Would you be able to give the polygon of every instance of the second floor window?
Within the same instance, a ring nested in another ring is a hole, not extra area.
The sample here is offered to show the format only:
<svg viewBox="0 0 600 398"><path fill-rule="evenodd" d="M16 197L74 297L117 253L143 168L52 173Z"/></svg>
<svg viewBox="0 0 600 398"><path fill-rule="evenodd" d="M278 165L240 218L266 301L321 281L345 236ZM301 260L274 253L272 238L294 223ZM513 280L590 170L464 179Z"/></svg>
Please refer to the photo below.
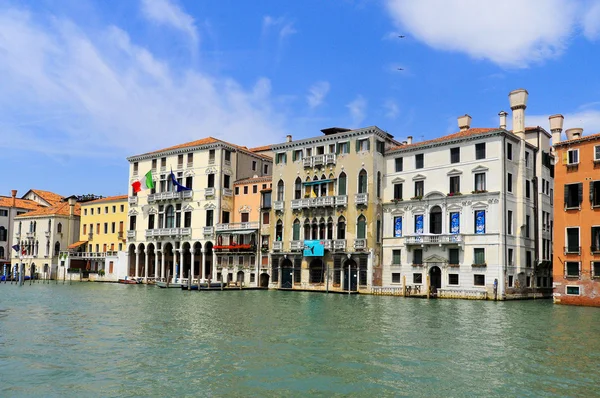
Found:
<svg viewBox="0 0 600 398"><path fill-rule="evenodd" d="M484 173L476 173L474 177L475 177L475 185L474 190L477 192L485 191L486 189L486 174Z"/></svg>
<svg viewBox="0 0 600 398"><path fill-rule="evenodd" d="M396 183L398 184L394 184L394 199L403 199L402 195L403 193L403 184L401 183Z"/></svg>
<svg viewBox="0 0 600 398"><path fill-rule="evenodd" d="M395 171L398 172L402 172L403 170L403 158L401 157L395 159Z"/></svg>
<svg viewBox="0 0 600 398"><path fill-rule="evenodd" d="M567 209L574 209L579 208L583 198L583 183L576 183L574 184L568 184L564 185L564 207Z"/></svg>
<svg viewBox="0 0 600 398"><path fill-rule="evenodd" d="M456 194L460 193L460 176L451 176L449 182L450 182L449 193L453 195Z"/></svg>
<svg viewBox="0 0 600 398"><path fill-rule="evenodd" d="M460 161L460 148L458 147L454 148L452 148L450 149L451 153L451 163L459 163Z"/></svg>
<svg viewBox="0 0 600 398"><path fill-rule="evenodd" d="M415 167L416 169L420 169L424 168L424 154L417 154L419 155L415 155Z"/></svg>
<svg viewBox="0 0 600 398"><path fill-rule="evenodd" d="M479 143L475 145L476 159L477 160L485 159L486 155L486 144L484 143Z"/></svg>
<svg viewBox="0 0 600 398"><path fill-rule="evenodd" d="M415 181L414 194L415 197L418 198L422 198L424 195L424 181Z"/></svg>

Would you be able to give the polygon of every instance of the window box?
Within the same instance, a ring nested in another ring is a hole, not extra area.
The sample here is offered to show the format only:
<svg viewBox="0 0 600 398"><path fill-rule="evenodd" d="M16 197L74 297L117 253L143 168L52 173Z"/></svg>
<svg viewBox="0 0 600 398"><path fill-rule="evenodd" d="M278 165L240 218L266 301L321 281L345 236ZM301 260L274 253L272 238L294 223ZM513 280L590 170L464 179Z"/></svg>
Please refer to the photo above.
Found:
<svg viewBox="0 0 600 398"><path fill-rule="evenodd" d="M448 264L448 267L456 268L460 267L460 264Z"/></svg>
<svg viewBox="0 0 600 398"><path fill-rule="evenodd" d="M470 192L473 194L481 194L486 193L489 191L485 190L474 190Z"/></svg>
<svg viewBox="0 0 600 398"><path fill-rule="evenodd" d="M412 200L421 200L422 198L422 196L415 196L410 198Z"/></svg>
<svg viewBox="0 0 600 398"><path fill-rule="evenodd" d="M447 196L451 197L452 196L460 196L463 194L459 192L453 193L454 192L450 192L446 194L448 195Z"/></svg>
<svg viewBox="0 0 600 398"><path fill-rule="evenodd" d="M412 266L415 267L423 267L423 264L417 264L413 263Z"/></svg>
<svg viewBox="0 0 600 398"><path fill-rule="evenodd" d="M403 201L403 199L393 198L395 199L391 199L391 202L396 204Z"/></svg>
<svg viewBox="0 0 600 398"><path fill-rule="evenodd" d="M487 265L486 263L476 264L475 263L471 265L473 266L471 267L486 267Z"/></svg>

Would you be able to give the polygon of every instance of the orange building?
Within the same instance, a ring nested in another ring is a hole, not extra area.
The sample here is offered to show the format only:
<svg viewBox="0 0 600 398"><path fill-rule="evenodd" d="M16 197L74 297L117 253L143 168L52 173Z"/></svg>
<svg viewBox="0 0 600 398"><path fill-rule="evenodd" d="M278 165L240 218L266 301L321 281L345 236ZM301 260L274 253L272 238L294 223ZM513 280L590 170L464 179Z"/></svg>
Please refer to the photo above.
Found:
<svg viewBox="0 0 600 398"><path fill-rule="evenodd" d="M562 115L556 115L550 117L556 163L555 167L554 220L554 242L553 265L554 303L577 305L600 306L600 134L582 136L583 129L566 129L567 141L561 141Z"/></svg>

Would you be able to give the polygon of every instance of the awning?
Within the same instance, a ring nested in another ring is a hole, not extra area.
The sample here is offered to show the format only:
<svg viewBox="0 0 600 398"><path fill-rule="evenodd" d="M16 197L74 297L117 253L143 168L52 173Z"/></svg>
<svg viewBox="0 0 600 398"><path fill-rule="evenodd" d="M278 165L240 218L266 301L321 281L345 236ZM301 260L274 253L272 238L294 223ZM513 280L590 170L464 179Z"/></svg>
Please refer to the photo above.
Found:
<svg viewBox="0 0 600 398"><path fill-rule="evenodd" d="M318 185L323 183L327 183L332 182L335 180L333 179L328 179L324 180L319 180L307 182L303 182L303 183L305 186Z"/></svg>
<svg viewBox="0 0 600 398"><path fill-rule="evenodd" d="M74 249L78 248L83 245L88 243L88 241L78 241L68 246L68 249Z"/></svg>
<svg viewBox="0 0 600 398"><path fill-rule="evenodd" d="M231 230L217 231L217 234L230 234L241 235L252 234L257 232L257 229L252 229L254 230Z"/></svg>

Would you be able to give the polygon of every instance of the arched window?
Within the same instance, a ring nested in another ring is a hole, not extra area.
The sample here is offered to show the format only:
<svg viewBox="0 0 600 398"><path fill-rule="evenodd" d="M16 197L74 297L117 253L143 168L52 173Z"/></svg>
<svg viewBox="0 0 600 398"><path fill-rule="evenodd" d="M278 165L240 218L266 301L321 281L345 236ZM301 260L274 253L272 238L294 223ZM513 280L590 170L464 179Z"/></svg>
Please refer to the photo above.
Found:
<svg viewBox="0 0 600 398"><path fill-rule="evenodd" d="M175 213L174 209L172 205L168 205L165 211L165 222L166 220L165 228L174 228Z"/></svg>
<svg viewBox="0 0 600 398"><path fill-rule="evenodd" d="M358 193L367 193L367 172L363 169L362 169L359 174L358 179Z"/></svg>
<svg viewBox="0 0 600 398"><path fill-rule="evenodd" d="M295 199L301 199L302 195L302 182L300 178L301 177L297 177L295 181L295 188L294 195Z"/></svg>
<svg viewBox="0 0 600 398"><path fill-rule="evenodd" d="M358 217L357 224L357 239L366 239L366 218L362 215Z"/></svg>
<svg viewBox="0 0 600 398"><path fill-rule="evenodd" d="M294 241L300 240L300 221L297 219L295 219L293 223L293 235L292 240L296 240Z"/></svg>
<svg viewBox="0 0 600 398"><path fill-rule="evenodd" d="M327 182L325 182L327 179L325 175L323 174L321 178L322 183L320 185L320 196L327 196Z"/></svg>
<svg viewBox="0 0 600 398"><path fill-rule="evenodd" d="M311 238L314 240L318 239L318 223L316 218L313 218L311 226Z"/></svg>
<svg viewBox="0 0 600 398"><path fill-rule="evenodd" d="M316 183L319 181L319 180L317 176L314 176L313 179L313 185L311 185L311 191L312 189L311 196L312 197L318 197L319 195L319 184Z"/></svg>
<svg viewBox="0 0 600 398"><path fill-rule="evenodd" d="M311 232L310 221L307 219L305 219L304 226L304 239L306 240L310 240L310 230Z"/></svg>
<svg viewBox="0 0 600 398"><path fill-rule="evenodd" d="M60 243L58 240L55 244L54 249L55 252L54 255L58 255L60 251Z"/></svg>
<svg viewBox="0 0 600 398"><path fill-rule="evenodd" d="M343 172L339 174L338 181L338 190L337 194L340 195L347 195L347 186L346 182L347 182L346 174Z"/></svg>
<svg viewBox="0 0 600 398"><path fill-rule="evenodd" d="M282 241L283 235L283 224L281 220L278 220L276 224L276 240L278 241Z"/></svg>
<svg viewBox="0 0 600 398"><path fill-rule="evenodd" d="M341 215L338 219L337 234L337 239L345 239L346 225L346 221L344 217L342 216Z"/></svg>
<svg viewBox="0 0 600 398"><path fill-rule="evenodd" d="M376 188L377 198L381 198L381 185L382 181L381 172L377 172L377 184Z"/></svg>
<svg viewBox="0 0 600 398"><path fill-rule="evenodd" d="M442 211L440 207L438 206L433 206L430 212L430 225L429 232L432 234L441 234L442 232Z"/></svg>
<svg viewBox="0 0 600 398"><path fill-rule="evenodd" d="M39 243L37 240L35 243L34 251L34 255L37 256L38 256L39 250Z"/></svg>
<svg viewBox="0 0 600 398"><path fill-rule="evenodd" d="M7 230L4 226L0 226L0 241L7 241Z"/></svg>
<svg viewBox="0 0 600 398"><path fill-rule="evenodd" d="M329 217L327 221L327 238L328 240L332 240L333 238L333 221L332 217Z"/></svg>
<svg viewBox="0 0 600 398"><path fill-rule="evenodd" d="M284 199L284 184L283 180L280 179L277 185L277 201L283 201Z"/></svg>
<svg viewBox="0 0 600 398"><path fill-rule="evenodd" d="M62 233L62 224L60 223L58 223L57 227L57 231L58 233Z"/></svg>

